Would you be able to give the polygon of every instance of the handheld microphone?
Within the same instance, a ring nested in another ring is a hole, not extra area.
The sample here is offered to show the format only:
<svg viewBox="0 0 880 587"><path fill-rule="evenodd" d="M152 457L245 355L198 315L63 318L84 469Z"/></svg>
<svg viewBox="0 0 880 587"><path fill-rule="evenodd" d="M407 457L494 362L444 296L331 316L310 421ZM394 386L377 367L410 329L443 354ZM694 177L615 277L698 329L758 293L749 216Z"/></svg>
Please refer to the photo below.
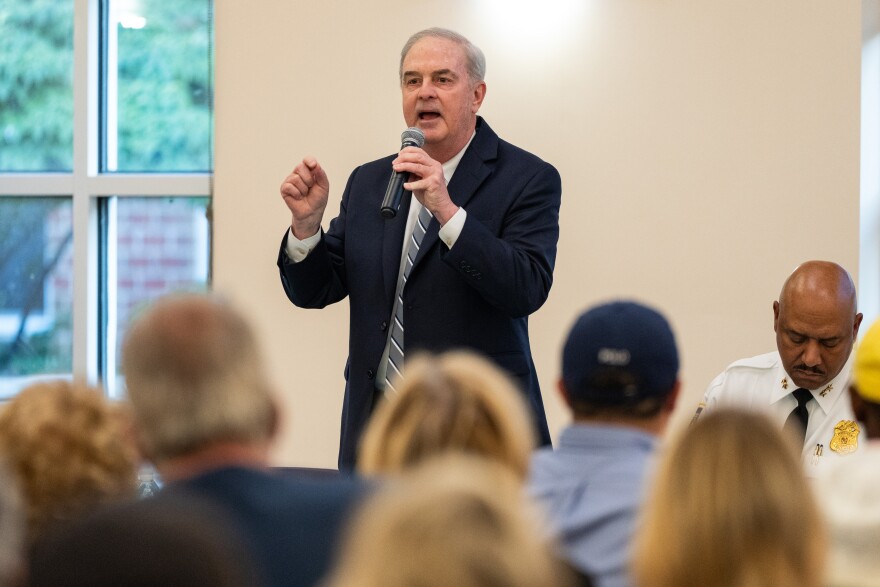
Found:
<svg viewBox="0 0 880 587"><path fill-rule="evenodd" d="M395 217L399 209L403 195L405 191L403 185L407 180L408 173L404 172L397 172L392 170L391 175L380 210L381 215L386 219L390 219ZM424 133L418 128L411 127L405 130L401 136L402 143L401 150L408 146L422 147L425 141Z"/></svg>

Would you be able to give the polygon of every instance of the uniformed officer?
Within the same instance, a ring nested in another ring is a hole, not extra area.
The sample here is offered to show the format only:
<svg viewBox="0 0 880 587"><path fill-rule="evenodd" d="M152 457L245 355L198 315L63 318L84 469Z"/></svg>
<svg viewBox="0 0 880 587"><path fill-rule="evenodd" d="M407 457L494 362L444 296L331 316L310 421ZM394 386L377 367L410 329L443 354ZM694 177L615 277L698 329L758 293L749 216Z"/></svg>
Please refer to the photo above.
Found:
<svg viewBox="0 0 880 587"><path fill-rule="evenodd" d="M710 383L695 418L703 411L722 406L748 407L765 412L782 427L789 429L803 441L803 458L808 475L815 476L828 460L847 456L859 450L859 425L854 416L847 388L851 368L850 357L862 318L856 307L856 290L852 279L846 270L834 263L823 261L808 261L797 267L784 283L778 300L773 303L777 351L734 362Z"/></svg>

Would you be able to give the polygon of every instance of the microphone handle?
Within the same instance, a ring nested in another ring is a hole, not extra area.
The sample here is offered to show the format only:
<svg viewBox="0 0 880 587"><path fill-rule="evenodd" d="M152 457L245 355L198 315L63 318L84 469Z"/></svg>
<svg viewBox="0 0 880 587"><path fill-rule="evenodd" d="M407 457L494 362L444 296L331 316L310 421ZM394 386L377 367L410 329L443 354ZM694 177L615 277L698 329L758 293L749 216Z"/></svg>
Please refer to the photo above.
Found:
<svg viewBox="0 0 880 587"><path fill-rule="evenodd" d="M403 185L407 180L408 173L402 172L397 172L392 170L392 172L380 210L382 216L387 219L394 218L399 210L404 193L411 193L404 189Z"/></svg>

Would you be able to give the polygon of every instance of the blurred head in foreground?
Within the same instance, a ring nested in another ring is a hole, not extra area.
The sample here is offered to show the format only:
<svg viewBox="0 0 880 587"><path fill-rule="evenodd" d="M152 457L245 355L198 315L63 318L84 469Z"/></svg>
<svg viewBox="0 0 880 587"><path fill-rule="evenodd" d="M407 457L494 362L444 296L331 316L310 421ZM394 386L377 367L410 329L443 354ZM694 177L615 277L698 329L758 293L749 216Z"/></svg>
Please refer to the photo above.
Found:
<svg viewBox="0 0 880 587"><path fill-rule="evenodd" d="M643 587L666 586L808 587L820 585L824 563L825 534L822 522L800 462L798 448L771 422L762 414L723 408L703 416L672 441L664 455L643 515L642 526L636 540L634 566L635 582Z"/></svg>
<svg viewBox="0 0 880 587"><path fill-rule="evenodd" d="M563 587L574 583L570 571L552 553L550 547L542 538L537 515L523 493L520 480L508 467L476 457L450 454L429 460L390 482L363 506L356 518L345 543L337 570L329 580L329 587L402 587L416 585L426 587L454 585L458 587L504 586L509 587Z"/></svg>
<svg viewBox="0 0 880 587"><path fill-rule="evenodd" d="M111 404L97 388L62 380L37 383L26 388L0 411L0 455L19 484L25 505L29 540L33 543L52 525L69 521L93 509L106 501L134 495L137 481L138 456L131 434L129 416L121 405Z"/></svg>
<svg viewBox="0 0 880 587"><path fill-rule="evenodd" d="M145 455L154 462L167 482L191 472L180 470L180 462L192 469L193 457L205 456L202 461L217 461L221 452L226 459L233 455L252 461L264 462L277 426L277 413L271 387L267 379L255 334L243 316L230 305L213 296L201 294L176 294L160 299L135 320L129 330L123 348L123 366L128 396L132 404L137 434Z"/></svg>
<svg viewBox="0 0 880 587"><path fill-rule="evenodd" d="M13 587L23 583L23 572L25 530L23 510L23 506L16 481L8 473L4 467L0 467L0 585Z"/></svg>
<svg viewBox="0 0 880 587"><path fill-rule="evenodd" d="M247 587L264 584L249 556L247 545L230 530L235 527L233 521L203 499L177 494L173 498L149 499L110 506L67 526L51 536L36 548L31 558L29 581L30 587L49 587L59 585L79 585L93 587L138 586L217 587Z"/></svg>
<svg viewBox="0 0 880 587"><path fill-rule="evenodd" d="M450 452L460 452L485 457L508 466L522 480L526 475L530 453L534 446L534 432L521 394L509 377L487 360L469 352L454 351L436 355L418 355L406 363L403 376L397 386L398 392L379 407L368 426L359 452L358 471L367 474L383 474L400 472L432 456Z"/></svg>
<svg viewBox="0 0 880 587"><path fill-rule="evenodd" d="M668 321L658 310L634 301L618 300L593 306L579 316L567 335L562 354L562 374L558 383L559 389L570 408L575 422L600 422L635 425L661 434L674 408L679 389L679 356L674 334Z"/></svg>

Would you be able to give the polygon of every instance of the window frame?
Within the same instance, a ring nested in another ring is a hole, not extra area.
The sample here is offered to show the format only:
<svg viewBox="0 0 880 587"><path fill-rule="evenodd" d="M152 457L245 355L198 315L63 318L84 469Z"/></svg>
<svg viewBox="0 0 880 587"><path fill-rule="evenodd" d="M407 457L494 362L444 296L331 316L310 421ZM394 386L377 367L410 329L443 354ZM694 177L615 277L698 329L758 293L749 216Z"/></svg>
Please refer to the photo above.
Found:
<svg viewBox="0 0 880 587"><path fill-rule="evenodd" d="M72 198L73 243L72 376L97 385L102 377L103 321L101 299L103 288L101 280L108 277L102 270L102 237L99 225L101 200L111 197L213 197L213 172L137 173L101 172L101 132L102 72L101 37L103 33L101 0L73 0L73 168L71 172L0 173L0 197L36 197L59 196Z"/></svg>

